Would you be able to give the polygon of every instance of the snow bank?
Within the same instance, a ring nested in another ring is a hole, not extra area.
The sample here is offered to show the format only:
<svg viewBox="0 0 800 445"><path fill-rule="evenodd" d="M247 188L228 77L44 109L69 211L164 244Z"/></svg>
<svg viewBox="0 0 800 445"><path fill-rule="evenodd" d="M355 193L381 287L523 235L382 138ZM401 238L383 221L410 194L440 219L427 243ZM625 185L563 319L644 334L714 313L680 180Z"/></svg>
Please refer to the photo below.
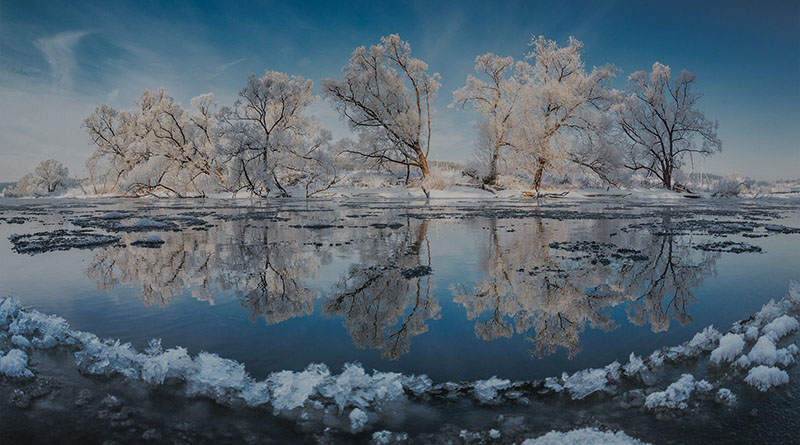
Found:
<svg viewBox="0 0 800 445"><path fill-rule="evenodd" d="M788 296L777 302L771 300L754 316L735 324L724 336L711 325L683 344L656 351L644 358L631 354L625 366L614 362L602 368L587 369L537 382L513 382L498 377L466 383L445 382L434 386L428 377L376 371L367 372L357 363L346 364L340 374L333 374L326 365L312 363L303 370L274 372L263 380L256 380L246 372L244 364L205 351L191 357L186 349L179 347L164 350L158 340L153 340L144 351L138 351L129 344L100 338L91 333L72 330L63 318L21 308L19 301L14 297L0 299L0 328L18 348L0 355L0 374L13 377L30 377L35 374L28 367L28 355L23 349L48 348L63 344L72 348L78 368L87 375L117 375L139 380L151 385L182 384L188 395L202 395L225 404L245 404L252 407L269 407L278 415L316 421L355 432L362 431L385 410L396 411L411 397L451 397L469 394L481 403L493 403L502 400L525 400L533 394L527 387L533 386L539 395L561 393L579 401L597 393L616 393L618 384L639 380L650 386L655 380L654 373L667 362L681 362L710 352L710 362L719 365L734 361L730 369L748 371L745 382L763 391L789 381L788 373L774 366L787 367L795 362L799 350L794 343L778 349L775 342L798 328L793 314L800 306L800 286L793 282ZM712 393L712 385L689 374L685 374L663 390L650 393L643 401L648 410L685 409L695 393L706 393L720 403L729 405L736 402L736 395L724 388ZM399 433L379 432L373 442L395 437ZM759 339L747 354L743 353L746 342ZM567 433L553 432L551 437L565 438ZM617 434L593 431L602 435Z"/></svg>
<svg viewBox="0 0 800 445"><path fill-rule="evenodd" d="M322 411L328 414L330 409L342 416L346 412L353 431L359 431L367 424L370 410L379 410L383 403L405 400L407 393L416 394L429 391L433 385L427 376L408 376L397 373L373 371L370 375L358 364L346 364L341 374L333 375L325 364L310 364L305 370L273 372L264 381L257 381L246 372L244 364L204 351L193 357L182 347L163 349L159 340L153 340L143 352L138 351L129 344L114 340L101 339L93 334L70 329L66 321L59 317L45 315L37 311L21 309L17 298L0 299L0 327L10 333L15 344L21 345L32 338L27 347L43 348L58 345L69 345L76 348L75 356L76 366L85 374L110 376L119 375L157 386L171 380L183 382L187 395L203 395L224 403L242 402L250 406L271 406L275 414L286 414L298 410ZM0 373L14 377L30 377L34 374L27 368L28 356L21 350L15 349L0 358Z"/></svg>
<svg viewBox="0 0 800 445"><path fill-rule="evenodd" d="M602 431L596 428L583 428L565 432L552 431L540 437L525 440L521 445L562 445L566 444L581 445L615 445L638 444L647 444L629 436L622 431L615 432L607 431Z"/></svg>
<svg viewBox="0 0 800 445"><path fill-rule="evenodd" d="M770 367L761 365L750 370L745 379L745 382L763 392L772 387L781 385L789 382L789 378L786 372L775 367Z"/></svg>

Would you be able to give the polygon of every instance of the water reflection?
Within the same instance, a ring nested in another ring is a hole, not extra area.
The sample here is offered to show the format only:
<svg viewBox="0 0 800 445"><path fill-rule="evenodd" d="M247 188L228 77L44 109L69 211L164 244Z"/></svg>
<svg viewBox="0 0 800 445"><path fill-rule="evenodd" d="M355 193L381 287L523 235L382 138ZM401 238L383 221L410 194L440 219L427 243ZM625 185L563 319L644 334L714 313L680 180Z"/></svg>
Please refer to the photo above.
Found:
<svg viewBox="0 0 800 445"><path fill-rule="evenodd" d="M432 294L435 287L432 277L430 244L427 238L429 220L409 223L399 236L393 235L390 241L392 248L387 258L379 248L371 251L378 254L363 258L367 262L351 266L348 271L335 286L324 304L324 312L330 315L341 316L347 329L358 348L370 348L381 349L384 358L395 359L410 351L410 338L428 331L427 320L440 318L441 307Z"/></svg>
<svg viewBox="0 0 800 445"><path fill-rule="evenodd" d="M428 220L407 218L398 223L396 216L379 224L357 223L310 227L277 221L241 218L221 221L205 230L188 230L163 234L165 242L160 248L112 247L96 251L85 273L101 288L107 291L122 285L136 286L145 305L167 305L178 295L188 291L197 299L214 304L214 295L231 291L254 320L261 318L269 325L312 314L318 302L324 315L340 319L357 347L380 350L384 358L396 359L410 351L412 338L428 331L430 320L440 319L443 311L436 296ZM620 232L623 222L615 220L561 221L531 218L523 220L474 219L462 224L487 235L478 261L481 274L476 282L450 283L453 301L464 308L478 338L488 341L522 335L532 343L532 354L542 357L563 348L571 358L581 350L580 336L588 328L610 331L617 327L620 313L616 308L624 306L626 320L637 325L648 325L653 332L666 331L673 319L682 324L692 321L687 308L693 300L692 290L714 272L719 253L691 250L692 237L670 233ZM309 285L324 269L338 262L348 264L341 276L323 289ZM347 221L347 215L336 215L336 221ZM668 216L662 222L664 227L670 227Z"/></svg>
<svg viewBox="0 0 800 445"><path fill-rule="evenodd" d="M521 334L534 344L532 353L541 357L564 347L570 358L580 351L580 336L586 327L608 331L618 327L610 309L624 303L629 322L639 325L649 324L654 333L667 330L672 318L682 324L689 322L688 305L693 300L692 289L699 286L704 278L712 274L719 254L692 251L690 238L676 236L670 233L659 236L643 233L618 235L616 224L607 220L586 222L590 226L574 233L565 232L564 225L548 224L537 218L533 222L511 230L499 228L496 220L490 223L489 238L483 261L484 278L471 287L461 284L451 285L455 301L465 308L469 319L476 320L475 333L480 339L489 340ZM573 240L587 233L593 237L589 240ZM597 241L614 239L616 243Z"/></svg>

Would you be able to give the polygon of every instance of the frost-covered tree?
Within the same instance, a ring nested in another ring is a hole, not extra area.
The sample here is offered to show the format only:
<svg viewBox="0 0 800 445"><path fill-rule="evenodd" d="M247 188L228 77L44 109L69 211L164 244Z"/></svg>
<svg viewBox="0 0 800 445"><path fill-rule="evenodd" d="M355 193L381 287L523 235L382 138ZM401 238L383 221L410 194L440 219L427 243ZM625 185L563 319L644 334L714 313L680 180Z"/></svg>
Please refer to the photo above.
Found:
<svg viewBox="0 0 800 445"><path fill-rule="evenodd" d="M548 170L560 170L570 163L575 163L594 170L603 167L605 163L585 161L599 154L607 157L611 154L606 150L597 153L593 151L610 131L612 121L606 117L614 94L608 85L618 69L612 65L607 65L587 71L582 58L583 43L571 36L567 46L561 47L554 41L539 36L533 38L530 44L534 49L525 57L534 63L520 76L524 85L512 116L512 130L509 140L514 149L516 167L532 176L532 188L539 191L543 174Z"/></svg>
<svg viewBox="0 0 800 445"><path fill-rule="evenodd" d="M68 170L62 163L54 159L51 159L40 162L34 170L34 174L39 180L47 193L52 193L60 188L64 187L69 175Z"/></svg>
<svg viewBox="0 0 800 445"><path fill-rule="evenodd" d="M250 76L246 87L240 91L239 96L232 108L224 107L219 114L221 133L220 152L228 168L231 185L238 189L244 189L258 196L266 196L273 190L278 190L282 196L288 196L283 181L292 179L284 176L300 175L305 178L306 195L327 187L338 179L333 168L332 159L328 152L331 134L321 126L317 120L306 115L306 109L314 102L313 81L299 76L291 76L275 71L267 71L262 77ZM321 178L329 178L327 183Z"/></svg>
<svg viewBox="0 0 800 445"><path fill-rule="evenodd" d="M641 170L658 178L667 189L673 188L675 170L680 168L686 155L708 156L722 149L722 144L717 134L718 123L708 118L695 107L702 94L694 90L695 75L684 70L678 76L673 78L670 67L656 62L650 73L638 71L630 75L628 85L628 94L621 103L615 106L621 128L628 142L626 167L634 171Z"/></svg>
<svg viewBox="0 0 800 445"><path fill-rule="evenodd" d="M514 61L512 57L501 57L492 53L476 56L475 71L485 79L469 74L465 85L454 92L451 107L465 107L470 104L475 111L481 114L482 118L478 128L478 149L484 152L478 154L487 165L485 175L481 178L484 184L494 184L498 175L498 164L501 157L501 149L510 145L509 136L512 121L511 117L523 84L519 76L515 76ZM517 72L524 72L529 70L525 62L517 62Z"/></svg>
<svg viewBox="0 0 800 445"><path fill-rule="evenodd" d="M69 175L68 169L60 162L54 159L50 159L41 162L35 167L34 171L25 175L18 181L17 186L18 193L22 196L43 196L57 191L66 187Z"/></svg>
<svg viewBox="0 0 800 445"><path fill-rule="evenodd" d="M106 193L120 189L133 195L164 194L179 196L201 196L218 188L224 181L223 171L216 159L212 94L205 94L192 99L193 111L187 111L163 89L155 91L146 90L136 101L137 109L119 112L105 105L96 109L84 122L84 127L97 147L86 163L95 193Z"/></svg>
<svg viewBox="0 0 800 445"><path fill-rule="evenodd" d="M83 125L96 149L85 162L93 192L98 195L116 191L122 179L135 165L145 160L140 156L134 156L130 148L131 138L128 129L135 125L132 121L134 117L132 112L119 112L106 105L102 105L94 110L92 114L84 121Z"/></svg>
<svg viewBox="0 0 800 445"><path fill-rule="evenodd" d="M432 103L435 99L440 85L438 73L428 74L428 67L426 63L411 56L411 46L395 34L382 38L380 44L356 48L348 64L343 68L344 79L324 79L323 84L324 94L333 104L352 129L360 135L359 146L348 152L366 158L376 166L393 165L418 168L424 178L429 174L428 157L430 150L432 119Z"/></svg>

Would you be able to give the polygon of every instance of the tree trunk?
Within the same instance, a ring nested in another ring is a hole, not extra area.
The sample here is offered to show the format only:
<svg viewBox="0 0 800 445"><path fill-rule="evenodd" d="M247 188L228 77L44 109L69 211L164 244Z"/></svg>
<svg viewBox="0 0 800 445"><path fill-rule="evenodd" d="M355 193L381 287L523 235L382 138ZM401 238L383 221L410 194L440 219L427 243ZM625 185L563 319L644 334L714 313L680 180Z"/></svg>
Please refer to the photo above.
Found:
<svg viewBox="0 0 800 445"><path fill-rule="evenodd" d="M541 182L546 162L541 160L538 163L534 178L534 182L533 186L534 190L538 193L541 186Z"/></svg>
<svg viewBox="0 0 800 445"><path fill-rule="evenodd" d="M664 172L663 182L666 189L671 190L673 185L672 182L672 169L671 165L667 164L667 165Z"/></svg>
<svg viewBox="0 0 800 445"><path fill-rule="evenodd" d="M430 173L426 156L420 151L418 154L418 162L423 178L427 177Z"/></svg>
<svg viewBox="0 0 800 445"><path fill-rule="evenodd" d="M491 154L490 161L490 169L488 175L483 178L484 185L494 185L496 182L498 174L497 173L497 163L499 146L496 146Z"/></svg>

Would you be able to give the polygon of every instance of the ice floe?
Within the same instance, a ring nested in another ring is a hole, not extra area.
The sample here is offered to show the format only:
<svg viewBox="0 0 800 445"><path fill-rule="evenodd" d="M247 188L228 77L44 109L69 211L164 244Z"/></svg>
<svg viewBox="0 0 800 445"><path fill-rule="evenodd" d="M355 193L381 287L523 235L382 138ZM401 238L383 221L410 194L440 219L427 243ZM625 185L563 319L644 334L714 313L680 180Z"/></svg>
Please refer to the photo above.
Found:
<svg viewBox="0 0 800 445"><path fill-rule="evenodd" d="M8 239L13 245L13 250L18 253L24 253L32 255L52 251L67 250L75 248L82 249L89 249L114 244L120 241L120 237L100 234L87 230L72 230L60 229L48 232L39 232L28 234L12 234Z"/></svg>
<svg viewBox="0 0 800 445"><path fill-rule="evenodd" d="M745 378L745 382L763 392L772 387L781 385L789 382L788 374L784 371L775 367L760 365L750 370Z"/></svg>
<svg viewBox="0 0 800 445"><path fill-rule="evenodd" d="M713 386L708 382L704 380L696 380L692 374L683 374L678 380L668 386L665 390L652 393L648 395L645 402L645 406L649 409L667 408L670 409L683 409L687 408L689 400L693 392L707 392L712 390Z"/></svg>
<svg viewBox="0 0 800 445"><path fill-rule="evenodd" d="M0 351L0 374L10 377L32 377L33 373L27 368L28 364L28 357L26 353L18 349L12 349L3 355Z"/></svg>
<svg viewBox="0 0 800 445"><path fill-rule="evenodd" d="M741 335L732 333L728 333L720 338L719 346L711 352L710 358L710 362L716 364L733 361L736 357L743 350L745 343Z"/></svg>
<svg viewBox="0 0 800 445"><path fill-rule="evenodd" d="M486 403L495 400L500 390L504 390L510 386L511 382L506 379L500 379L494 376L489 379L474 382L474 387L473 391L476 398L481 402Z"/></svg>
<svg viewBox="0 0 800 445"><path fill-rule="evenodd" d="M521 445L561 445L565 444L580 445L634 445L647 443L629 436L621 431L614 432L610 431L602 431L596 428L583 428L564 432L552 431L542 436L525 440Z"/></svg>
<svg viewBox="0 0 800 445"><path fill-rule="evenodd" d="M777 341L792 332L798 329L800 323L794 317L784 314L767 324L763 329L764 335L769 335L772 339Z"/></svg>
<svg viewBox="0 0 800 445"><path fill-rule="evenodd" d="M760 337L749 353L748 358L751 364L755 364L774 365L777 360L777 352L776 347L771 338L771 337L765 335Z"/></svg>

